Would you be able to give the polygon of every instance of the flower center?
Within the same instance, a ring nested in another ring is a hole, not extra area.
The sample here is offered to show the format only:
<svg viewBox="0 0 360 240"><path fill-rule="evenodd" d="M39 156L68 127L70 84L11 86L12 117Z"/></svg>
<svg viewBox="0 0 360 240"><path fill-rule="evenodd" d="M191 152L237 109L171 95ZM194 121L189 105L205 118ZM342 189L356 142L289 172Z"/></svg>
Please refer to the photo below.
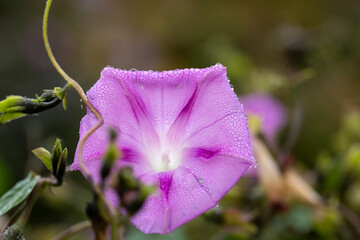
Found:
<svg viewBox="0 0 360 240"><path fill-rule="evenodd" d="M163 147L163 146L159 148L161 149L151 149L153 150L147 152L147 158L150 162L151 166L155 171L159 172L170 171L168 170L176 169L181 163L182 154L181 153L182 151L181 147Z"/></svg>

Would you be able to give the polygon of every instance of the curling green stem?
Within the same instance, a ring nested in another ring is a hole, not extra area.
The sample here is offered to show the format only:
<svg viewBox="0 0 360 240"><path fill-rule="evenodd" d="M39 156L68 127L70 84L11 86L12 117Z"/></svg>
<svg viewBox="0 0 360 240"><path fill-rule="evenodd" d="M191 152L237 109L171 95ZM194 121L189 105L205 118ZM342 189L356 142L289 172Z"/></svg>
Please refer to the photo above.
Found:
<svg viewBox="0 0 360 240"><path fill-rule="evenodd" d="M48 0L46 4L46 6L43 19L43 37L46 50L51 62L52 62L53 65L60 74L70 85L74 85L75 80L68 76L60 66L56 60L52 52L49 42L48 38L47 27L49 12L51 6L52 0Z"/></svg>
<svg viewBox="0 0 360 240"><path fill-rule="evenodd" d="M49 12L52 0L47 0L44 14L43 19L43 37L46 50L50 60L55 68L66 81L77 91L84 103L89 109L96 117L99 121L80 139L78 149L78 163L83 173L94 188L94 184L91 176L87 168L84 164L82 160L82 150L84 145L86 141L90 136L93 133L103 124L103 119L101 115L90 102L84 92L80 85L65 72L60 66L56 60L53 54L49 43L47 29Z"/></svg>
<svg viewBox="0 0 360 240"><path fill-rule="evenodd" d="M89 182L94 192L102 196L104 195L100 188L94 181L87 168L83 162L82 156L82 152L84 145L87 140L97 129L103 125L104 121L101 114L97 110L90 102L81 87L76 81L66 74L64 70L60 66L56 60L51 50L48 38L47 29L49 11L51 6L52 0L47 0L44 14L43 19L43 37L46 50L50 60L55 68L66 81L77 91L84 103L88 108L95 116L98 120L98 122L90 128L80 140L78 145L78 149L77 154L79 167L81 168L82 172ZM107 207L107 209L112 217L113 218L117 216L117 212L107 200L106 198L102 198L104 202Z"/></svg>

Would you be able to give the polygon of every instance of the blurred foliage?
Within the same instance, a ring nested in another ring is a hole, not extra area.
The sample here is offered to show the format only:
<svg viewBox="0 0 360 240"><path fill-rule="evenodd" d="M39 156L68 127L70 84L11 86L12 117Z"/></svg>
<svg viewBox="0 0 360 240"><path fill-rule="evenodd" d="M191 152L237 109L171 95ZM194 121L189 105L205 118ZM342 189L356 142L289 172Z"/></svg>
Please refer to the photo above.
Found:
<svg viewBox="0 0 360 240"><path fill-rule="evenodd" d="M247 239L279 240L286 239L358 239L359 224L354 216L360 214L360 44L360 2L356 0L340 1L333 0L305 1L296 0L292 1L275 0L270 3L262 1L167 1L65 0L54 2L49 27L49 36L55 54L63 68L87 90L98 79L101 69L107 65L127 69L150 69L157 70L208 66L219 62L227 67L228 74L235 91L240 95L252 92L263 91L271 93L287 105L291 114L295 113L297 100L304 107L304 113L300 133L290 153L291 163L325 200L324 208L320 209L295 201L285 200L278 204L269 201L256 176L243 178L238 183L219 204L220 222L211 218L199 217L176 230L172 236L146 235L131 227L127 234L127 239L224 239L228 240ZM50 89L63 83L47 58L41 38L41 19L45 1L0 1L0 100L11 94L31 96L45 88ZM77 95L70 91L67 98L68 109L65 113L60 107L26 119L21 119L0 127L0 191L1 195L31 170L41 173L45 173L45 167L31 154L31 150L39 146L45 146L49 150L55 137L61 138L69 148L69 160L73 159L78 136L79 121L85 112ZM64 179L65 186L56 190L56 195L46 194L39 199L29 220L29 225L24 229L27 239L48 240L69 226L85 219L84 205L92 197L85 182L78 172ZM69 239L75 240L89 238L91 231L85 231ZM289 128L280 133L280 147L286 143ZM280 155L276 151L272 153L276 161L280 162ZM231 225L223 219L230 219Z"/></svg>
<svg viewBox="0 0 360 240"><path fill-rule="evenodd" d="M10 173L9 170L5 162L0 158L0 191L0 195L1 195L6 192L9 188L10 186L10 182L12 181L11 171Z"/></svg>

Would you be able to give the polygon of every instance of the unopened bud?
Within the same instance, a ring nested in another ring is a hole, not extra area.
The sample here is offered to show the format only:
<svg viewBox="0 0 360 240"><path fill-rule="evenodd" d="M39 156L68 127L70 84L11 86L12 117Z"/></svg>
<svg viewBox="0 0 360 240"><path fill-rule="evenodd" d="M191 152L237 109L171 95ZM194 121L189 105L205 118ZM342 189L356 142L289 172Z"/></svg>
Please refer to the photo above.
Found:
<svg viewBox="0 0 360 240"><path fill-rule="evenodd" d="M44 148L42 147L40 147L33 150L32 151L36 157L40 159L45 165L48 169L48 170L52 172L53 171L52 162L52 156L50 152Z"/></svg>
<svg viewBox="0 0 360 240"><path fill-rule="evenodd" d="M0 124L3 124L12 120L22 117L26 115L26 114L22 112L26 109L24 105L26 100L27 99L21 96L16 96L12 95L10 96L9 96L4 100L0 102Z"/></svg>
<svg viewBox="0 0 360 240"><path fill-rule="evenodd" d="M147 198L155 189L151 186L142 185L139 190L130 191L124 195L123 204L126 209L129 216L131 216L141 209Z"/></svg>
<svg viewBox="0 0 360 240"><path fill-rule="evenodd" d="M63 180L63 176L65 175L66 166L67 156L68 152L66 147L63 151L61 144L61 140L59 139L57 139L54 146L52 153L52 160L51 158L52 164L52 169L53 169L52 173L56 178L58 180L58 184L61 185Z"/></svg>
<svg viewBox="0 0 360 240"><path fill-rule="evenodd" d="M0 239L3 240L25 240L25 239L22 228L16 224L9 227L1 234L0 235Z"/></svg>
<svg viewBox="0 0 360 240"><path fill-rule="evenodd" d="M19 96L12 95L7 97L6 99L0 102L0 125L5 123L25 116L31 114L35 114L46 110L54 107L60 103L62 100L65 105L65 101L66 91L69 89L70 85L66 84L63 88L57 87L52 90L44 90L43 94L40 97L36 95L36 99Z"/></svg>
<svg viewBox="0 0 360 240"><path fill-rule="evenodd" d="M96 236L96 239L104 239L99 237L100 236L106 235L106 233L107 227L110 221L110 217L106 214L104 203L97 194L96 195L95 193L93 202L87 203L85 211L91 222Z"/></svg>
<svg viewBox="0 0 360 240"><path fill-rule="evenodd" d="M129 216L133 215L139 210L140 210L148 196L154 191L154 187L142 184L139 180L134 177L131 167L126 167L121 169L118 175L117 182L115 185L115 189L118 194L120 198L120 203L123 208L125 208Z"/></svg>
<svg viewBox="0 0 360 240"><path fill-rule="evenodd" d="M23 105L25 101L24 97L20 96L10 95L11 96L7 96L5 100L0 101L0 113L6 112L10 110L10 112L12 108L21 106Z"/></svg>
<svg viewBox="0 0 360 240"><path fill-rule="evenodd" d="M110 142L115 142L115 141L117 137L117 131L116 133L115 129L111 128L109 131L110 138Z"/></svg>
<svg viewBox="0 0 360 240"><path fill-rule="evenodd" d="M121 153L116 146L115 142L117 135L117 134L114 129L110 130L110 142L107 150L103 158L103 161L100 174L103 181L104 181L106 177L110 174L112 168L116 160L120 158L121 157Z"/></svg>

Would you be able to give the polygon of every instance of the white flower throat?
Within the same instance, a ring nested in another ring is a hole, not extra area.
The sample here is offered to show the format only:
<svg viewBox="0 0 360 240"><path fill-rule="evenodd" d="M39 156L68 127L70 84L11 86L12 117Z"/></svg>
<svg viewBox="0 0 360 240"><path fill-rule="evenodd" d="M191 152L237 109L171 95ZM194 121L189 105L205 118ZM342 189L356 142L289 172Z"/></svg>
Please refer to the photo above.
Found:
<svg viewBox="0 0 360 240"><path fill-rule="evenodd" d="M158 172L162 172L167 171L178 168L181 163L182 157L182 147L178 145L171 144L168 142L166 142L166 137L162 137L160 146L154 146L148 147L148 152L147 150L146 155L147 159L151 165L152 169Z"/></svg>

